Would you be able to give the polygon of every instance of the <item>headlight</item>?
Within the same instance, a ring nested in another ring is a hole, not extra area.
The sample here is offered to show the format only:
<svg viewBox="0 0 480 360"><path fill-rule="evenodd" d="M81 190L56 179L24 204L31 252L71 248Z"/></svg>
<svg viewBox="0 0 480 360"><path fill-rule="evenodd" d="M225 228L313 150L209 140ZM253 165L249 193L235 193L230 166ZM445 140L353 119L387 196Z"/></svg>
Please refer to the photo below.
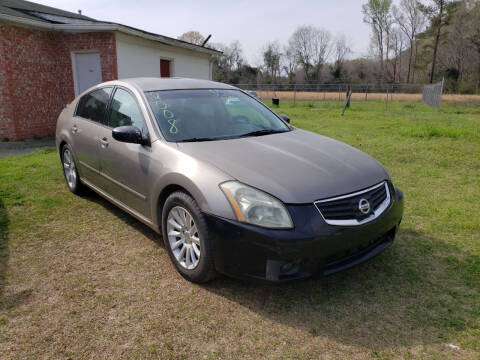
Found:
<svg viewBox="0 0 480 360"><path fill-rule="evenodd" d="M244 222L270 228L293 228L293 224L289 214L285 207L280 201L269 195L261 191L236 181L229 181L224 183L220 184L221 188L231 205L238 220Z"/></svg>

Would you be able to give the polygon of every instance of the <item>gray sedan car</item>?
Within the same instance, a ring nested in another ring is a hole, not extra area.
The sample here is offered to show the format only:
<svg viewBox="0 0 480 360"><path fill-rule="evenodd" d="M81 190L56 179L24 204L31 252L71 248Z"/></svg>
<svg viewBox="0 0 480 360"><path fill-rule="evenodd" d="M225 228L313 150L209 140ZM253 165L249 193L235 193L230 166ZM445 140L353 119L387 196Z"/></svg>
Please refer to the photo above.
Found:
<svg viewBox="0 0 480 360"><path fill-rule="evenodd" d="M220 272L235 277L281 282L315 276L327 275L356 265L376 255L392 243L401 221L403 210L403 195L393 184L384 167L365 153L338 141L290 126L288 116L276 114L263 104L238 88L221 83L190 79L137 78L103 83L84 92L63 110L57 121L56 140L68 189L77 194L86 186L160 233L173 264L182 276L191 281L206 282Z"/></svg>

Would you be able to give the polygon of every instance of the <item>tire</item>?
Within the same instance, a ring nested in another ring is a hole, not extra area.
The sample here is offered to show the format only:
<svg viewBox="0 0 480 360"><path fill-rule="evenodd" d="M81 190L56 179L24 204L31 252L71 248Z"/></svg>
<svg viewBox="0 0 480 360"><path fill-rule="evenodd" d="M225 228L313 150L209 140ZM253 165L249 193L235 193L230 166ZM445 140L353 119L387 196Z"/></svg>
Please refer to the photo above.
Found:
<svg viewBox="0 0 480 360"><path fill-rule="evenodd" d="M162 212L162 231L165 247L169 255L172 262L182 277L189 281L196 283L203 283L213 279L216 275L213 259L212 248L208 235L208 229L204 218L197 204L193 198L185 192L178 191L171 194L165 201Z"/></svg>
<svg viewBox="0 0 480 360"><path fill-rule="evenodd" d="M69 145L65 144L61 150L61 157L63 173L67 184L68 189L74 194L78 195L82 192L84 188L82 183L81 183L76 162L72 151Z"/></svg>

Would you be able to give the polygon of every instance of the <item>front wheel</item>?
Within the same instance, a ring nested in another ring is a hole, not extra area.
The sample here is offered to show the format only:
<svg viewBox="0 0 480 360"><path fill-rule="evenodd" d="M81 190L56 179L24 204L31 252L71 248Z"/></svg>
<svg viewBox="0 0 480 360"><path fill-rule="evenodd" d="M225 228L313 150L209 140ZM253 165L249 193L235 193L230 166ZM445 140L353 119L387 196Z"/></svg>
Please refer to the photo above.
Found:
<svg viewBox="0 0 480 360"><path fill-rule="evenodd" d="M184 192L175 192L168 197L163 207L162 216L162 232L165 245L170 257L178 272L186 279L193 282L200 283L207 282L216 276L213 260L211 244L208 237L208 231L206 223L202 214L195 200L189 195Z"/></svg>
<svg viewBox="0 0 480 360"><path fill-rule="evenodd" d="M82 190L82 186L73 154L69 145L64 145L62 149L61 155L63 170L66 182L69 190L75 194L79 194Z"/></svg>

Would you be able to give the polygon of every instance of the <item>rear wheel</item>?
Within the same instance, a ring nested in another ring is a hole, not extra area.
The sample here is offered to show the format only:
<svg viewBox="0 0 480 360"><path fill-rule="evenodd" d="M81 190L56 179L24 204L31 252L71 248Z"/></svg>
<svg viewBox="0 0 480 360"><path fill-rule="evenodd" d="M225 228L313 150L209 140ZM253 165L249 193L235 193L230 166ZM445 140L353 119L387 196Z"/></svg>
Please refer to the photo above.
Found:
<svg viewBox="0 0 480 360"><path fill-rule="evenodd" d="M63 170L66 181L69 190L75 194L79 194L82 190L82 186L73 154L69 145L64 145L62 149L61 157L62 161Z"/></svg>
<svg viewBox="0 0 480 360"><path fill-rule="evenodd" d="M169 255L177 270L185 279L193 282L200 283L208 281L215 277L216 273L214 267L212 253L211 244L208 238L208 230L203 216L195 200L189 195L184 192L175 192L168 197L163 207L162 216L162 230L164 242Z"/></svg>

